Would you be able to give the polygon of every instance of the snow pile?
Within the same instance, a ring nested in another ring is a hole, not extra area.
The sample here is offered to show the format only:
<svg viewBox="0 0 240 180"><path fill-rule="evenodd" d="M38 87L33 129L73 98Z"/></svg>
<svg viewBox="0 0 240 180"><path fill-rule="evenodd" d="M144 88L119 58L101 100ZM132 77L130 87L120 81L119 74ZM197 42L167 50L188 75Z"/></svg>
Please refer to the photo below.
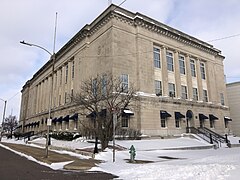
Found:
<svg viewBox="0 0 240 180"><path fill-rule="evenodd" d="M118 179L152 179L150 180L159 179L168 180L183 179L187 180L194 179L198 180L233 179L239 179L240 173L240 157L239 148L226 148L198 150L162 150L167 148L204 146L209 144L198 140L185 137L180 137L182 138L170 139L135 140L133 141L128 140L124 141L117 140L115 144L128 148L132 145L134 145L136 152L136 163L129 163L130 155L128 150L120 151L116 151L116 161L112 163L113 157L112 149L106 149L106 152L101 152L94 157L97 159L105 161L89 171L102 171L114 174L120 177ZM67 141L60 141L52 139L53 146L66 147L74 149L93 147L95 145L82 140L78 140L69 142ZM70 162L65 162L49 165L39 162L54 169L62 169L65 164ZM34 142L45 144L45 139L41 138L34 140ZM65 151L56 151L60 153L67 153L73 156L77 156L76 153ZM15 143L23 143L25 142L4 139L4 141ZM87 158L81 155L80 154L78 158ZM234 137L235 141L237 142L239 138ZM27 157L31 160L35 160L31 157Z"/></svg>

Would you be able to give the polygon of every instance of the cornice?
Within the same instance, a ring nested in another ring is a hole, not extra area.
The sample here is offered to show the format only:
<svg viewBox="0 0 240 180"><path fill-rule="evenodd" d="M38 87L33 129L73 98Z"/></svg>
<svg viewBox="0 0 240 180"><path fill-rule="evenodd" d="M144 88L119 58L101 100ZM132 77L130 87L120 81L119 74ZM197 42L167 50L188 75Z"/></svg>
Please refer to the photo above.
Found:
<svg viewBox="0 0 240 180"><path fill-rule="evenodd" d="M134 19L135 23L133 23L137 26L139 26L148 30L149 31L162 35L169 38L173 39L182 43L188 46L191 46L206 52L215 55L219 55L220 51L214 48L213 47L213 46L207 44L190 36L188 36L179 31L176 30L174 30L178 32L171 31L172 28L170 29L166 27L157 25L153 22L150 22L141 18L139 18L139 16Z"/></svg>
<svg viewBox="0 0 240 180"><path fill-rule="evenodd" d="M225 58L221 54L220 55L221 51L213 47L213 45L209 44L194 37L184 33L171 27L166 25L146 16L139 13L133 13L126 10L122 8L118 7L117 10L111 12L114 14L113 16L115 19L125 23L132 26L138 26L147 29L147 30L164 36L173 39L182 43L186 45L191 46L211 54Z"/></svg>
<svg viewBox="0 0 240 180"><path fill-rule="evenodd" d="M187 106L201 107L205 107L215 109L229 110L229 107L216 104L208 102L193 101L181 99L167 97L163 97L145 96L139 96L139 100L142 101L149 101L157 103L175 104L179 104Z"/></svg>
<svg viewBox="0 0 240 180"><path fill-rule="evenodd" d="M60 60L63 55L65 54L86 38L87 38L93 35L106 24L111 20L114 19L135 27L138 26L147 29L147 30L178 41L186 45L191 46L211 54L219 57L224 58L220 53L222 52L216 49L211 45L207 43L197 39L182 32L168 26L148 17L139 13L133 13L127 10L122 8L115 5L111 5L101 14L89 25L87 24L72 38L56 53L56 61ZM30 81L38 77L43 72L51 66L51 58L40 70L36 72Z"/></svg>

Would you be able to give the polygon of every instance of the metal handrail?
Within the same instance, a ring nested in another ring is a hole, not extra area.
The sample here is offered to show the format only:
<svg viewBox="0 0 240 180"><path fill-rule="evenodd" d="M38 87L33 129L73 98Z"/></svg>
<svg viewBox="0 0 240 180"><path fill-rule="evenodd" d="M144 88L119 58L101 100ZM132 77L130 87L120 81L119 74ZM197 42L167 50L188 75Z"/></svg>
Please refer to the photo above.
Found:
<svg viewBox="0 0 240 180"><path fill-rule="evenodd" d="M227 141L226 137L223 136L205 127L205 129L214 134L219 138L223 140L223 141L227 143Z"/></svg>
<svg viewBox="0 0 240 180"><path fill-rule="evenodd" d="M197 128L202 130L203 130L203 131L212 135L213 137L214 138L218 141L222 143L227 143L227 142L226 138L215 132L205 127L201 127L203 128Z"/></svg>
<svg viewBox="0 0 240 180"><path fill-rule="evenodd" d="M218 148L219 146L219 141L209 133L205 133L207 132L201 130L194 127L188 127L189 130L190 128L191 133L193 133L197 135L198 135L198 137L202 138L202 139L211 144L215 144Z"/></svg>

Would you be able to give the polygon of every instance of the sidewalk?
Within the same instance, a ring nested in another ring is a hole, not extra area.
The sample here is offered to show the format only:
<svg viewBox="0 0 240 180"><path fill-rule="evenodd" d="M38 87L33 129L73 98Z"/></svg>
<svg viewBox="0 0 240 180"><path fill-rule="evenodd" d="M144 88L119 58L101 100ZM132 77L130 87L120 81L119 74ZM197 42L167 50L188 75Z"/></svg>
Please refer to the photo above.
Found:
<svg viewBox="0 0 240 180"><path fill-rule="evenodd" d="M58 163L62 162L73 161L73 162L68 164L64 166L64 169L69 170L82 170L80 171L88 170L100 163L100 162L101 161L90 158L88 159L80 159L76 157L68 155L69 154L62 154L49 150L48 153L48 158L46 158L46 150L41 148L34 147L21 144L15 144L3 142L0 143L14 150L22 153L32 157L41 162L42 162L46 163L50 165L53 163Z"/></svg>

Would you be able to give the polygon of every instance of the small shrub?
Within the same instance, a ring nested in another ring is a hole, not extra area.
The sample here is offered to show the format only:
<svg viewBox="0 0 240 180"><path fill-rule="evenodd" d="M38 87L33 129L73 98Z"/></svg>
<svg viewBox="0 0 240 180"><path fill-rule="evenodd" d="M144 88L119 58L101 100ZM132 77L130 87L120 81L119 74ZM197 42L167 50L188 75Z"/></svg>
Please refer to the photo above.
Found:
<svg viewBox="0 0 240 180"><path fill-rule="evenodd" d="M124 139L122 140L128 139L135 140L140 139L141 134L142 135L140 131L141 130L131 129L120 129L117 133L117 134L119 137L119 139Z"/></svg>
<svg viewBox="0 0 240 180"><path fill-rule="evenodd" d="M56 132L58 133L54 133L50 136L53 138L59 140L71 141L78 138L79 137L81 137L81 135L75 133L67 132Z"/></svg>

